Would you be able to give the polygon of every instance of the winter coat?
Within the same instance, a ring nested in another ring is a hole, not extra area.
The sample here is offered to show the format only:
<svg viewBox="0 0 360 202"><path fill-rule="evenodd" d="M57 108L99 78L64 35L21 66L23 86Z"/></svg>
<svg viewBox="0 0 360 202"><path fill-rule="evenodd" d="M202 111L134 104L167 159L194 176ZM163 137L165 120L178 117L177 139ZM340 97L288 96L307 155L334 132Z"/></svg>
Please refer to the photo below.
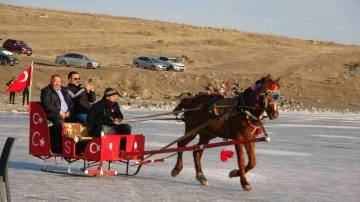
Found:
<svg viewBox="0 0 360 202"><path fill-rule="evenodd" d="M77 86L73 84L68 84L68 91L73 101L74 105L74 114L88 114L90 109L91 105L90 103L94 103L96 100L96 95L94 91L89 93L87 91L85 88L81 87L81 84Z"/></svg>
<svg viewBox="0 0 360 202"><path fill-rule="evenodd" d="M44 88L41 91L40 100L41 98L41 104L47 116L49 116L58 115L61 110L61 105L60 98L56 91L53 89L51 85L49 85ZM61 91L64 97L64 99L68 107L68 111L73 114L73 103L71 98L66 87L61 87Z"/></svg>
<svg viewBox="0 0 360 202"><path fill-rule="evenodd" d="M101 125L114 126L112 123L115 118L119 119L123 119L123 115L120 110L120 108L117 102L115 102L113 106L109 107L105 106L104 99L103 97L103 99L93 104L90 109L89 113L87 117L87 122L91 124L93 124L93 128L96 128Z"/></svg>
<svg viewBox="0 0 360 202"><path fill-rule="evenodd" d="M12 79L5 84L10 87L14 82L16 80Z"/></svg>

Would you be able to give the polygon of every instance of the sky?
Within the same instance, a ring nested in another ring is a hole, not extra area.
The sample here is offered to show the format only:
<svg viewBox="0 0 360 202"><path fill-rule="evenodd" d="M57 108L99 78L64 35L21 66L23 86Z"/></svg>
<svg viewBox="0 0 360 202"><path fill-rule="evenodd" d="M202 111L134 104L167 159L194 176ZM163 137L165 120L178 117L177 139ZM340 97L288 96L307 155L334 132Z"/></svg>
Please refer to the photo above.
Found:
<svg viewBox="0 0 360 202"><path fill-rule="evenodd" d="M59 1L51 0L0 0L0 3L28 6L42 7L63 10L87 12L139 18L197 25L206 27L227 28L235 29L247 32L268 33L276 35L287 36L293 38L334 41L339 43L360 45L360 0L222 0L180 0L176 1L162 0L155 0L151 1L145 0L64 0Z"/></svg>

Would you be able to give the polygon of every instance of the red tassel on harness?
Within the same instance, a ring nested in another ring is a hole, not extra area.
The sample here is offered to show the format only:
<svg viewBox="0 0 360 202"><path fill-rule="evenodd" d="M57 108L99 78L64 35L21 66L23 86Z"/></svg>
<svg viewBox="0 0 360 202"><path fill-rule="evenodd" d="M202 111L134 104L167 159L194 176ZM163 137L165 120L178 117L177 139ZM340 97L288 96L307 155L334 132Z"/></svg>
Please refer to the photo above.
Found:
<svg viewBox="0 0 360 202"><path fill-rule="evenodd" d="M273 91L276 90L277 86L275 84L271 84L269 88L272 92Z"/></svg>
<svg viewBox="0 0 360 202"><path fill-rule="evenodd" d="M263 133L262 129L261 128L257 128L256 130L256 134L259 135Z"/></svg>
<svg viewBox="0 0 360 202"><path fill-rule="evenodd" d="M259 108L260 107L259 103L255 103L255 108Z"/></svg>
<svg viewBox="0 0 360 202"><path fill-rule="evenodd" d="M229 150L222 150L220 154L220 158L222 162L226 162L228 159L228 158L232 158L234 154L234 152Z"/></svg>

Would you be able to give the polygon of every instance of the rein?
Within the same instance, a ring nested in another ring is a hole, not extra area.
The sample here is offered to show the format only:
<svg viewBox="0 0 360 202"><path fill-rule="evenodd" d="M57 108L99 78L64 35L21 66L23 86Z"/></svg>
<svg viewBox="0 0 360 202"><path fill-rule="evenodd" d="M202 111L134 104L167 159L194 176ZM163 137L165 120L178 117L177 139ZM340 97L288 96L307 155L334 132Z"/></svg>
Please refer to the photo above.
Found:
<svg viewBox="0 0 360 202"><path fill-rule="evenodd" d="M141 119L155 117L159 116L168 115L174 114L181 113L189 111L197 111L202 109L200 108L196 108L192 109L188 109L175 111L163 113L151 115L139 117L135 118L137 119Z"/></svg>
<svg viewBox="0 0 360 202"><path fill-rule="evenodd" d="M192 111L199 111L203 109L201 108L193 108L195 109L190 109L174 111L170 112L163 113L150 115L146 116L143 116L128 120L120 122L120 124L126 124L131 123L142 122L150 120L178 120L178 118L172 118L154 119L145 119L148 118L157 117L167 115L182 113Z"/></svg>
<svg viewBox="0 0 360 202"><path fill-rule="evenodd" d="M124 124L135 123L149 121L154 121L152 120L159 121L166 121L175 120L179 120L179 118L160 118L156 119L139 119L133 120L123 121L118 124Z"/></svg>
<svg viewBox="0 0 360 202"><path fill-rule="evenodd" d="M119 124L125 124L141 122L149 121L154 120L165 120L163 121L170 120L175 120L180 121L182 120L177 117L175 118L169 118L151 119L145 119L148 118L157 117L167 115L182 113L192 111L199 111L204 109L202 108L194 108L196 109L191 109L181 110L170 112L163 113L151 115L139 117L132 119L120 122ZM243 109L241 108L256 109L265 109L263 108L259 108L247 106L229 105L217 105L219 106L215 106L209 107L209 109L220 108L238 108Z"/></svg>

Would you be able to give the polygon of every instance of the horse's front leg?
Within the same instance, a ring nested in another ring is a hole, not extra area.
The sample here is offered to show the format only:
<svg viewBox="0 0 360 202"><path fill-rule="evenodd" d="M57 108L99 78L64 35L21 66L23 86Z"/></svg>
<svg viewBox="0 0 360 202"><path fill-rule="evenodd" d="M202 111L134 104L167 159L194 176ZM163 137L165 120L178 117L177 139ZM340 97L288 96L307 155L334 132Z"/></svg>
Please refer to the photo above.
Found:
<svg viewBox="0 0 360 202"><path fill-rule="evenodd" d="M175 166L171 172L171 176L174 177L175 177L180 173L183 168L182 158L183 152L178 152L178 154L177 161ZM191 135L182 140L177 143L178 148L180 147L184 147L195 138L197 134L193 134L195 135Z"/></svg>
<svg viewBox="0 0 360 202"><path fill-rule="evenodd" d="M193 151L193 155L194 159L196 174L196 178L201 184L206 186L208 185L208 181L204 174L203 173L201 165L201 159L204 149L200 150ZM208 144L209 142L212 138L205 133L200 133L200 137L198 145Z"/></svg>
<svg viewBox="0 0 360 202"><path fill-rule="evenodd" d="M171 174L172 177L176 177L181 171L183 168L182 158L183 152L178 152L177 155L178 153L176 164L174 168L172 169Z"/></svg>
<svg viewBox="0 0 360 202"><path fill-rule="evenodd" d="M247 153L248 157L248 163L245 168L245 173L246 173L255 167L257 162L256 163L255 146L255 142L250 142L252 143L246 143L245 145L245 149Z"/></svg>
<svg viewBox="0 0 360 202"><path fill-rule="evenodd" d="M245 168L244 147L243 149L244 145L242 144L236 144L235 147L237 155L237 158L239 170L233 170L229 173L229 177L231 178L240 176L240 182L244 190L249 191L252 189L250 184L247 182Z"/></svg>

